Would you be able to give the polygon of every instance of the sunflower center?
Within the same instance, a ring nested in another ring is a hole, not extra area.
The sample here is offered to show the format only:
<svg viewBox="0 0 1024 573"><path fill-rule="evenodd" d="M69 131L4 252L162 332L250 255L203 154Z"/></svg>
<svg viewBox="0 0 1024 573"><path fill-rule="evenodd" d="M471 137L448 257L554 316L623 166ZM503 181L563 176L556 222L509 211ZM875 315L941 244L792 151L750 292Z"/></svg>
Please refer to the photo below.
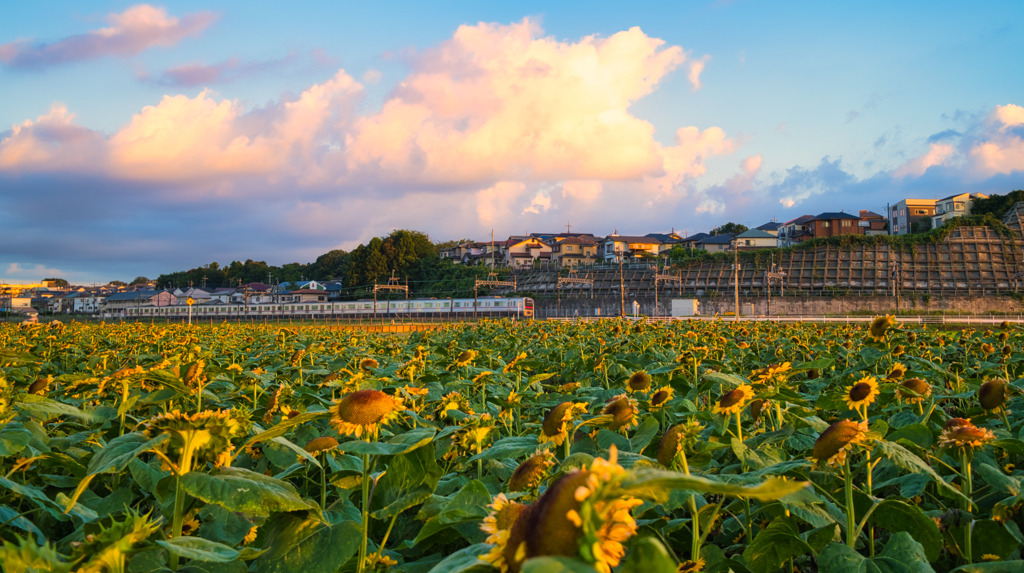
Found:
<svg viewBox="0 0 1024 573"><path fill-rule="evenodd" d="M852 386L849 392L849 397L855 401L860 401L865 399L870 395L872 388L870 384L861 382Z"/></svg>
<svg viewBox="0 0 1024 573"><path fill-rule="evenodd" d="M744 398L745 394L744 392L738 389L734 389L720 397L719 404L720 408L725 408L733 406L740 402Z"/></svg>
<svg viewBox="0 0 1024 573"><path fill-rule="evenodd" d="M362 390L353 393L342 400L339 404L337 412L339 417L344 421L353 424L367 426L378 422L394 410L394 400L386 394L377 390Z"/></svg>

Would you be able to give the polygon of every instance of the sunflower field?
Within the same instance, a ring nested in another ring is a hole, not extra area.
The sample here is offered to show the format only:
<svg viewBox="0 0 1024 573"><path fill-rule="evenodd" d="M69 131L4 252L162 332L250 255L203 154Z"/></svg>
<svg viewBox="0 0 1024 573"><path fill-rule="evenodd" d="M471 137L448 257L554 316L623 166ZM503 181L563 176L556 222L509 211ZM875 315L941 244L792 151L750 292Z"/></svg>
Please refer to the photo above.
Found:
<svg viewBox="0 0 1024 573"><path fill-rule="evenodd" d="M653 323L618 320L589 322L487 321L400 336L324 327L285 328L265 325L0 324L0 566L6 571L271 573L391 570L412 573L480 571L546 572L1023 572L1024 439L1018 407L1024 376L1024 328L1005 323L990 330L947 330L901 325L889 315L863 326L696 321Z"/></svg>

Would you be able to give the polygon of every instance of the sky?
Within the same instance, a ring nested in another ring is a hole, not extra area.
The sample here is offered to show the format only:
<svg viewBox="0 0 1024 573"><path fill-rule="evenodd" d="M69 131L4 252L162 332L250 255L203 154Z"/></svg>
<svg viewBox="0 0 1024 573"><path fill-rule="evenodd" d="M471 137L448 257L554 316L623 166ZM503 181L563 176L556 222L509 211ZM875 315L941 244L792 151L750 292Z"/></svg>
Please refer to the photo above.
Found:
<svg viewBox="0 0 1024 573"><path fill-rule="evenodd" d="M747 0L656 2L319 2L254 4L242 1L150 3L55 1L10 3L0 19L0 282L23 283L58 276L80 285L155 276L219 261L311 262L330 249L350 249L395 229L419 229L436 242L571 230L599 235L707 231L730 220L750 226L828 211L876 211L905 198L939 198L962 192L1005 194L1024 185L1024 1L872 1L854 3Z"/></svg>

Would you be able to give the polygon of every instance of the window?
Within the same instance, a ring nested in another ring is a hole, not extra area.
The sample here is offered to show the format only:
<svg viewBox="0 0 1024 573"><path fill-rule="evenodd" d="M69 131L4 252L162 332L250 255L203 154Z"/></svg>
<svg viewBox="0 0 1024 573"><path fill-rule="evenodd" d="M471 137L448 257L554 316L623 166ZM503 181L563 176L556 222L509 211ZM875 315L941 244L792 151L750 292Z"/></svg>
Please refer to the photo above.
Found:
<svg viewBox="0 0 1024 573"><path fill-rule="evenodd" d="M852 224L851 220L843 220L842 222L842 226L845 227L850 227Z"/></svg>
<svg viewBox="0 0 1024 573"><path fill-rule="evenodd" d="M923 215L927 214L927 211L923 209L917 209L916 211L915 209L915 214L919 215Z"/></svg>
<svg viewBox="0 0 1024 573"><path fill-rule="evenodd" d="M830 227L830 221L825 221L821 224L823 224L823 227L828 228Z"/></svg>

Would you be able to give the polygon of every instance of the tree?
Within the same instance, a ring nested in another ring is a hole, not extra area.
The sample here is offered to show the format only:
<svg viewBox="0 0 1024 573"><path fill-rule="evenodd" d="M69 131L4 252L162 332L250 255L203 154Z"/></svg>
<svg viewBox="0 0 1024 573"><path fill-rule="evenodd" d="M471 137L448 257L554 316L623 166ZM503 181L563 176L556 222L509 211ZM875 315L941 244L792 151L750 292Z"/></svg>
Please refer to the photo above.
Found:
<svg viewBox="0 0 1024 573"><path fill-rule="evenodd" d="M713 230L711 234L713 235L717 235L729 233L736 234L744 232L749 229L744 225L732 222L728 222Z"/></svg>
<svg viewBox="0 0 1024 573"><path fill-rule="evenodd" d="M142 285L150 283L150 279L144 276L138 276L130 283L133 285Z"/></svg>
<svg viewBox="0 0 1024 573"><path fill-rule="evenodd" d="M69 285L68 280L61 278L44 278L42 282L54 282L56 287L68 287Z"/></svg>

